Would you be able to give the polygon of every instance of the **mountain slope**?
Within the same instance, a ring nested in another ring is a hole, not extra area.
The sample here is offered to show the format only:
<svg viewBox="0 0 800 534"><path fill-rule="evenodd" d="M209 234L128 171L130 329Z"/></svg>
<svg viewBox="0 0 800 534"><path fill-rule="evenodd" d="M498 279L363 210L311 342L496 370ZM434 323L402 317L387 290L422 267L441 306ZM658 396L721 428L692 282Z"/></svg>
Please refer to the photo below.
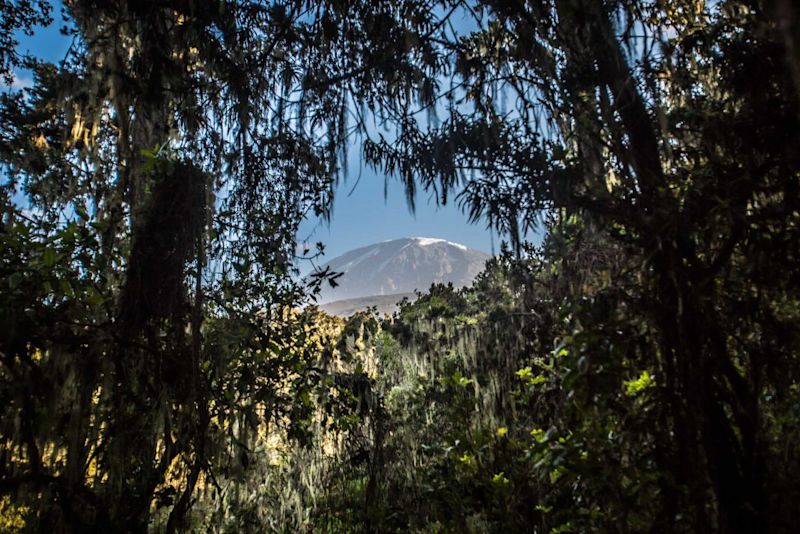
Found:
<svg viewBox="0 0 800 534"><path fill-rule="evenodd" d="M415 237L388 241L358 248L333 259L326 264L332 271L344 273L337 281L339 285L335 288L325 287L320 298L321 303L383 295L387 296L425 290L433 283L453 283L457 288L470 284L483 267L490 255L461 245L440 239Z"/></svg>
<svg viewBox="0 0 800 534"><path fill-rule="evenodd" d="M379 315L390 314L390 315L399 309L398 303L405 298L411 301L416 300L418 294L412 293L403 293L399 294L370 296L350 299L338 300L319 305L320 309L330 315L342 317L348 317L359 311L366 310L367 308L374 307Z"/></svg>

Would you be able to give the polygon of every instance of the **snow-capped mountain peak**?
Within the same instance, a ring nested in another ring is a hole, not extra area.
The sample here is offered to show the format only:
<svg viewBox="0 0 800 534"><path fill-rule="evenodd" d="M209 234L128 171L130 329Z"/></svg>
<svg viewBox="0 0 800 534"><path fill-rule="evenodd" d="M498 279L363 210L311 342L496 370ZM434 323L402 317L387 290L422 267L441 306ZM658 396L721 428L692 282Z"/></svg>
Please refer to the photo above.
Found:
<svg viewBox="0 0 800 534"><path fill-rule="evenodd" d="M326 287L320 297L322 303L347 299L424 291L433 283L452 283L458 287L470 284L476 275L482 270L489 255L460 244L437 238L423 237L413 237L387 241L355 249L331 260L325 265L335 272L345 273L337 281L339 285L335 288Z"/></svg>
<svg viewBox="0 0 800 534"><path fill-rule="evenodd" d="M437 238L419 237L413 237L409 239L411 239L421 246L427 246L439 243L444 243L451 246L464 250L468 250L468 248L464 245Z"/></svg>

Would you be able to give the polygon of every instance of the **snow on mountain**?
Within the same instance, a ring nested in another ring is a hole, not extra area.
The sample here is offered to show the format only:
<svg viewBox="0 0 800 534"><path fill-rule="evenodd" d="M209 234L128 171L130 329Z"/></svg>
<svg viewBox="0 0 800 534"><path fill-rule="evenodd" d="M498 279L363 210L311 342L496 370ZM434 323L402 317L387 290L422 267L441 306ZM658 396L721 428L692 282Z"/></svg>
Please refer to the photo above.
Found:
<svg viewBox="0 0 800 534"><path fill-rule="evenodd" d="M339 285L335 288L325 287L320 297L320 303L376 296L412 293L416 290L425 291L433 283L453 283L457 288L470 284L483 267L490 255L464 246L441 239L422 237L413 237L387 241L355 249L329 261L326 265L333 271L344 273L337 281Z"/></svg>

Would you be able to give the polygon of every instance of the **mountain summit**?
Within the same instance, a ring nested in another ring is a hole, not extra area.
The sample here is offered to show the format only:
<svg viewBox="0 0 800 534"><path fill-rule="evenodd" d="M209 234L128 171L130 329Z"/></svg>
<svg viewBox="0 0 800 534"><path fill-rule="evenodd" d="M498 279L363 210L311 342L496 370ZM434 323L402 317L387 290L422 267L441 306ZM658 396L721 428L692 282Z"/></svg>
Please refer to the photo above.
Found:
<svg viewBox="0 0 800 534"><path fill-rule="evenodd" d="M326 264L332 271L344 273L338 280L337 288L325 287L319 299L320 303L380 296L398 295L398 300L405 294L426 290L433 283L452 283L457 287L468 285L483 268L490 255L463 245L436 238L413 237L387 241L355 249L331 260Z"/></svg>

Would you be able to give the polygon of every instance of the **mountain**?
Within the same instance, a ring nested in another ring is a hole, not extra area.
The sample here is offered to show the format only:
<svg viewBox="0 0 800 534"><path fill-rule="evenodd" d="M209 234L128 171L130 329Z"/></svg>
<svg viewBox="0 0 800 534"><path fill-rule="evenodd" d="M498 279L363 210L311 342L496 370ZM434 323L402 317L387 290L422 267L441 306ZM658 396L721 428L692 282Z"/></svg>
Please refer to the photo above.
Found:
<svg viewBox="0 0 800 534"><path fill-rule="evenodd" d="M343 273L336 288L325 287L319 299L324 308L330 308L331 303L347 300L383 297L377 300L379 304L385 305L388 297L396 296L398 301L417 290L424 291L433 283L452 283L457 287L468 285L483 268L490 255L444 239L413 237L382 242L353 250L333 259L325 265L335 272ZM358 303L340 304L350 308Z"/></svg>
<svg viewBox="0 0 800 534"><path fill-rule="evenodd" d="M398 310L398 303L404 299L413 301L417 298L417 294L413 293L399 293L401 294L383 295L379 295L340 300L330 302L318 305L326 314L342 317L348 317L359 311L374 307L379 315L390 314Z"/></svg>

